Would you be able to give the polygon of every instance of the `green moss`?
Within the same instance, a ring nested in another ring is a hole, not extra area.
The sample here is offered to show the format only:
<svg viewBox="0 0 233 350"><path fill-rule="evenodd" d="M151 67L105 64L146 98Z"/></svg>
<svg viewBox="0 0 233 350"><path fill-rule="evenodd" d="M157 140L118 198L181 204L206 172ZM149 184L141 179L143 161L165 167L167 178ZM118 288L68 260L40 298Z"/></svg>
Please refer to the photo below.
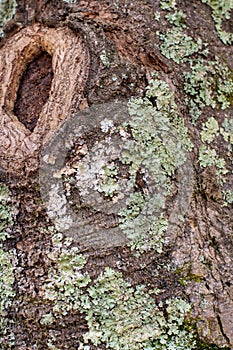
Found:
<svg viewBox="0 0 233 350"><path fill-rule="evenodd" d="M231 13L233 9L233 0L217 0L219 1L213 0L201 0L202 2L208 4L211 8L213 21L214 19L216 29L220 38L223 42L225 44L232 44L233 42L233 34L229 33L222 29L222 24L224 20L229 20L231 16Z"/></svg>
<svg viewBox="0 0 233 350"><path fill-rule="evenodd" d="M0 36L4 35L3 34L3 28L5 24L8 20L12 19L15 13L17 2L14 0L0 0Z"/></svg>
<svg viewBox="0 0 233 350"><path fill-rule="evenodd" d="M179 276L180 276L179 279L180 284L184 287L186 287L189 283L194 281L199 283L202 281L202 277L199 275L195 274L191 272L191 265L189 264L187 264L175 270L175 274Z"/></svg>
<svg viewBox="0 0 233 350"><path fill-rule="evenodd" d="M202 41L200 38L195 42L192 37L185 34L180 28L174 28L169 30L164 34L159 35L160 39L163 43L160 46L161 53L167 58L172 60L177 63L182 63L188 61L190 56L202 50L204 46ZM169 18L171 19L171 14Z"/></svg>

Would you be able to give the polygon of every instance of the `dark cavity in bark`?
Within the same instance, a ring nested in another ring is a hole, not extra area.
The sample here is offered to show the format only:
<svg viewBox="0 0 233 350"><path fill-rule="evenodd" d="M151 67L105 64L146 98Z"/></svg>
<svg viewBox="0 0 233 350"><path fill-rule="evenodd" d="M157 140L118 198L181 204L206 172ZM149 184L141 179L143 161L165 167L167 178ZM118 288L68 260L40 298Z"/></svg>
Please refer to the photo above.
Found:
<svg viewBox="0 0 233 350"><path fill-rule="evenodd" d="M28 129L32 132L36 126L39 116L44 105L48 99L52 81L53 77L52 62L52 57L48 53L43 51L39 56L29 63L26 69L21 78L14 108L14 113L17 117L20 122Z"/></svg>

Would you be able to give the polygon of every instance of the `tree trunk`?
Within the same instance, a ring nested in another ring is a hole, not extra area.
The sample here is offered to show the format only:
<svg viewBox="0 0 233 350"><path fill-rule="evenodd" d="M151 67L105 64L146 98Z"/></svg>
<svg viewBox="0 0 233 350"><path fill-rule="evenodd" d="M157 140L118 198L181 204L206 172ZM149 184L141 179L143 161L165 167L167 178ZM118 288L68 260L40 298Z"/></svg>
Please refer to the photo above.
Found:
<svg viewBox="0 0 233 350"><path fill-rule="evenodd" d="M211 0L190 1L182 0L134 0L98 1L26 0L10 1L0 0L0 22L2 33L0 44L0 114L0 168L0 259L1 263L0 286L0 330L2 349L177 349L231 349L233 345L232 227L233 181L232 159L233 139L233 63L232 4L226 0L217 5Z"/></svg>

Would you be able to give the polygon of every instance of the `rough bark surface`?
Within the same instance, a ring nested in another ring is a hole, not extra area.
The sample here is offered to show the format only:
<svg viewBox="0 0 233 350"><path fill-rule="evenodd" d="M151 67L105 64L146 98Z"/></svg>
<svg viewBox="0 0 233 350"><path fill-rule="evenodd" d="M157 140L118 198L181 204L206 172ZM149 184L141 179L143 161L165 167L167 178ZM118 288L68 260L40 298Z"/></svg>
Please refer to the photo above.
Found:
<svg viewBox="0 0 233 350"><path fill-rule="evenodd" d="M81 197L80 192L73 185L71 176L90 148L104 140L104 133L99 127L91 131L82 125L87 107L118 101L123 104L132 97L144 97L146 88L155 71L174 94L179 112L188 129L189 136L194 146L190 154L193 171L191 194L182 221L177 221L178 214L174 214L174 221L165 234L164 245L162 254L152 249L138 256L126 245L116 243L111 247L90 247L77 240L73 244L85 257L87 262L84 269L93 282L107 267L121 272L123 276L132 286L145 285L148 291L158 288L162 291L153 297L157 303L176 297L184 298L192 304L191 317L195 322L199 339L195 349L233 348L233 283L232 279L233 259L233 212L232 201L225 202L221 185L217 178L215 164L202 168L199 153L202 146L201 133L204 125L211 116L215 116L220 124L227 118L232 121L232 104L226 109L213 109L208 105L195 124L191 123L184 86L183 72L191 70L188 61L179 64L161 54L158 31L170 30L171 24L165 19L166 11L160 9L160 2L151 0L77 1L73 4L57 0L19 1L14 18L5 24L0 50L0 181L9 187L14 220L13 226L9 228L10 236L4 241L3 251L14 251L14 278L13 289L15 294L4 315L6 319L5 331L1 333L3 349L33 350L60 349L89 349L80 347L81 338L88 330L88 323L84 313L74 309L54 318L52 324L41 321L53 308L52 301L45 298L45 286L52 270L56 264L49 254L54 250L50 231L58 230L41 199L39 182L40 152L56 133L64 121L76 116L82 121L76 125L78 137L75 143L68 139L64 140L64 149L68 149L63 170L53 178L63 178L67 197L59 208L63 210L66 200L70 200L72 209L77 215L84 232L84 239L92 239L88 228L113 236L118 223L115 210L107 214L92 208L93 201L111 203L111 196ZM187 28L185 33L196 40L200 38L209 45L209 62L217 55L228 65L232 76L233 66L233 45L223 45L216 32L209 7L200 1L183 1L177 1L186 15ZM224 158L227 171L225 183L232 191L232 151L219 135L213 143L220 157ZM166 199L165 205L169 214L175 212L176 196L179 189L179 171L170 176L174 184L173 192ZM135 186L139 193L145 194L147 185L144 174L138 171ZM129 179L129 165L118 162L120 178ZM102 342L96 346L94 341L88 341L90 349L115 349ZM56 160L46 155L49 166L56 164ZM232 15L226 26L226 30L232 31ZM159 10L161 14L160 19L155 21L155 14ZM191 57L198 58L195 51ZM14 333L14 341L9 340Z"/></svg>

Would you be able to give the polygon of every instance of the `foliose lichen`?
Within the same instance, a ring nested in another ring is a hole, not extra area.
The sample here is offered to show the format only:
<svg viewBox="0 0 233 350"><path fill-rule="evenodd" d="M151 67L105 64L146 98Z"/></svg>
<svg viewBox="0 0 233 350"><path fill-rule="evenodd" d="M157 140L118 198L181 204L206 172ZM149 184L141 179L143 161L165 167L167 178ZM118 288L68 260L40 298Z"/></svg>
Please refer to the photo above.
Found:
<svg viewBox="0 0 233 350"><path fill-rule="evenodd" d="M161 53L167 58L172 60L177 63L183 63L188 61L190 56L198 52L203 51L206 47L202 41L200 37L195 42L192 37L186 34L179 28L174 28L169 30L163 34L159 34L159 39L163 42L160 46ZM171 21L171 14L169 18ZM175 20L173 17L173 22ZM176 19L177 21L177 14Z"/></svg>
<svg viewBox="0 0 233 350"><path fill-rule="evenodd" d="M191 62L191 67L190 71L184 73L184 90L190 97L189 103L190 107L190 114L193 122L195 122L200 115L204 106L210 106L214 109L217 108L226 109L233 105L233 71L225 64L220 62L218 58L214 61L208 61L201 59Z"/></svg>
<svg viewBox="0 0 233 350"><path fill-rule="evenodd" d="M180 298L169 299L156 305L153 295L161 292L157 290L148 291L144 285L133 286L123 278L121 273L107 267L95 280L91 281L90 276L82 271L85 264L85 258L74 248L70 248L70 243L64 242L61 234L55 234L54 239L54 250L49 256L54 263L54 267L49 271L48 279L44 287L44 299L53 301L54 305L51 312L42 316L40 324L53 324L54 318L60 318L74 311L78 311L84 314L89 328L88 332L84 334L82 339L78 339L80 342L79 349L89 349L89 343L96 345L104 343L107 348L116 350L143 349L187 349L194 349L196 342L195 335L191 327L187 327L186 318L192 308L188 302ZM58 349L51 338L48 342L50 349ZM166 318L163 309L166 310Z"/></svg>
<svg viewBox="0 0 233 350"><path fill-rule="evenodd" d="M13 224L13 220L11 208L10 204L9 193L8 187L4 184L0 183L0 240L1 242L6 240L6 239L10 237L10 229Z"/></svg>
<svg viewBox="0 0 233 350"><path fill-rule="evenodd" d="M177 10L172 13L168 13L165 17L166 18L168 22L177 27L183 28L187 28L186 27L185 21L187 16L186 15L183 10Z"/></svg>
<svg viewBox="0 0 233 350"><path fill-rule="evenodd" d="M186 301L179 298L170 299L163 303L156 305L151 294L145 291L145 286L139 285L134 288L128 282L124 280L121 273L117 272L107 267L104 272L95 281L94 285L88 288L88 301L85 306L87 315L86 316L89 328L89 332L84 335L84 343L90 340L96 345L104 342L107 348L114 349L133 349L137 350L142 349L178 349L182 346L183 349L193 349L195 345L194 335L185 329L185 319L190 310L190 306ZM167 318L165 318L162 307L166 308Z"/></svg>
<svg viewBox="0 0 233 350"><path fill-rule="evenodd" d="M199 161L201 166L205 168L206 167L214 165L216 168L216 172L217 180L220 185L222 185L226 180L224 176L229 172L226 168L226 164L224 159L218 156L216 150L208 146L204 145L200 147L199 152Z"/></svg>
<svg viewBox="0 0 233 350"><path fill-rule="evenodd" d="M176 8L176 0L161 0L160 2L160 6L162 10L175 10Z"/></svg>
<svg viewBox="0 0 233 350"><path fill-rule="evenodd" d="M125 130L129 130L132 136L129 140L125 142L121 155L121 161L129 166L130 180L131 187L136 187L137 180L137 176L140 172L143 177L150 185L150 190L144 187L143 192L139 190L129 196L127 207L122 209L119 213L120 219L120 226L130 240L131 247L140 251L144 251L150 249L154 249L161 253L162 249L163 236L168 224L164 215L163 211L165 204L164 199L170 192L172 188L171 177L174 173L186 160L187 153L191 150L192 146L187 133L187 129L179 115L174 96L167 83L158 79L152 79L147 88L145 97L132 100L129 105L129 112L131 119L124 125Z"/></svg>
<svg viewBox="0 0 233 350"><path fill-rule="evenodd" d="M233 0L218 0L220 1L212 0L201 0L202 2L207 4L211 7L212 13L212 17L215 23L215 27L218 33L219 37L225 45L226 44L232 44L233 40L233 33L226 32L222 27L224 19L225 20L229 20L231 16L231 13L233 9Z"/></svg>
<svg viewBox="0 0 233 350"><path fill-rule="evenodd" d="M206 142L209 144L214 140L219 131L219 126L217 121L214 117L210 117L204 124L203 122L202 130L200 134L202 142Z"/></svg>
<svg viewBox="0 0 233 350"><path fill-rule="evenodd" d="M11 322L7 315L7 309L11 306L15 293L12 286L14 282L14 268L12 264L12 260L14 256L14 252L10 251L6 252L3 245L5 240L10 237L10 229L13 224L13 220L11 210L9 203L9 192L7 186L4 184L0 183L0 336L8 339L8 346L12 345L14 341L14 334L9 331L8 327ZM2 344L5 345L5 339Z"/></svg>

